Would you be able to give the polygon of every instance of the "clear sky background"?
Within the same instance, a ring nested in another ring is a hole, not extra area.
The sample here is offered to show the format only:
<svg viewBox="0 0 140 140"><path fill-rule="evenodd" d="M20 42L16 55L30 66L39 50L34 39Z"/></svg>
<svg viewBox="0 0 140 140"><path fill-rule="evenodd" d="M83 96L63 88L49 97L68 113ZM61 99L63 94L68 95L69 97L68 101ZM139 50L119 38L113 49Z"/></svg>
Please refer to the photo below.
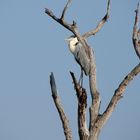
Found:
<svg viewBox="0 0 140 140"><path fill-rule="evenodd" d="M57 16L59 16L66 1L66 0L14 0L0 0L0 140L54 140L56 139L61 140L65 139L58 114L52 100L49 82L49 74L53 71L55 76L59 93L68 118L69 117L70 123L73 133L74 140L78 140L77 123L77 101L69 72L71 69L79 78L80 69L69 52L67 45L64 39L71 35L71 33L54 21L44 13L45 6L52 9ZM138 0L117 0L115 1L111 1L111 13L110 18L101 31L95 36L89 38L88 42L95 52L96 58L98 87L101 94L102 103L101 106L101 113L105 109L119 83L120 83L126 74L131 71L133 67L139 63L139 60L135 53L131 39L135 13L134 12L137 6ZM119 102L116 108L108 122L101 131L100 140L133 140L140 140L140 101L140 74L130 83L126 90L124 96ZM78 24L80 32L83 33L95 27L105 14L106 10L107 0L73 0L71 5L66 14L66 20L70 22L74 19ZM84 85L89 92L89 90L86 77L85 76ZM90 94L88 93L88 107L90 104Z"/></svg>

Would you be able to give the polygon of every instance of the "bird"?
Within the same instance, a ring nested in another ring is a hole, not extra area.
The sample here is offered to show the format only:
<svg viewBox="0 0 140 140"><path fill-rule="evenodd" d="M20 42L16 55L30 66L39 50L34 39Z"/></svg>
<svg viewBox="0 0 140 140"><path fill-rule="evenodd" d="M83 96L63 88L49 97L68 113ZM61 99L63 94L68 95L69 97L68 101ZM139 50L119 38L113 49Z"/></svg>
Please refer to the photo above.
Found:
<svg viewBox="0 0 140 140"><path fill-rule="evenodd" d="M83 82L83 70L86 76L88 76L90 72L90 48L85 39L84 40L84 44L86 45L82 45L80 41L76 38L78 37L71 35L73 36L71 36L65 40L67 41L70 52L72 53L77 63L80 65L81 69L81 73L79 81L79 84L81 80L81 86Z"/></svg>

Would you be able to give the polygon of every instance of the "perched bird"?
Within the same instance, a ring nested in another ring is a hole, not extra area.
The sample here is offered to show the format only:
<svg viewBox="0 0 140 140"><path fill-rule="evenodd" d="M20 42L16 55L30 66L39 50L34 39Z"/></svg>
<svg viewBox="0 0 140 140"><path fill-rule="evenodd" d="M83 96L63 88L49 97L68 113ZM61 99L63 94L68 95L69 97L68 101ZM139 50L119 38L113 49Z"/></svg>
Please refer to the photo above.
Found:
<svg viewBox="0 0 140 140"><path fill-rule="evenodd" d="M74 56L75 59L78 64L80 65L81 69L81 74L80 78L79 83L81 79L82 81L83 79L83 70L86 76L89 75L90 69L90 49L85 39L84 41L85 45L84 46L78 41L77 37L73 36L71 36L67 39L66 40L68 43L69 49Z"/></svg>

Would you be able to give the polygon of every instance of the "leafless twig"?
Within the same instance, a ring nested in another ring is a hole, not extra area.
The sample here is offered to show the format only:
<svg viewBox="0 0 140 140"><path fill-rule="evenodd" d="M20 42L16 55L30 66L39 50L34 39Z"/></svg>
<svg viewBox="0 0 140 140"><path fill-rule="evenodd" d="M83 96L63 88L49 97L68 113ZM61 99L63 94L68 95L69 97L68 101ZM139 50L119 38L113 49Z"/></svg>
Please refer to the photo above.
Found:
<svg viewBox="0 0 140 140"><path fill-rule="evenodd" d="M67 140L72 140L72 134L71 130L69 126L69 122L65 113L59 97L57 93L57 87L56 89L55 79L53 73L51 73L50 78L50 83L51 87L52 95L54 102L59 114L63 127L64 132L66 139Z"/></svg>
<svg viewBox="0 0 140 140"><path fill-rule="evenodd" d="M140 60L140 37L139 39L140 33L140 29L138 29L139 15L139 4L138 2L137 9L134 11L136 12L134 25L133 30L133 37L132 35L133 45L136 53Z"/></svg>
<svg viewBox="0 0 140 140"><path fill-rule="evenodd" d="M104 23L108 20L109 16L110 8L110 0L108 0L107 7L107 12L105 16L103 18L99 23L96 28L83 34L84 39L85 38L88 38L89 36L94 35L98 32L99 32L102 27L103 27Z"/></svg>
<svg viewBox="0 0 140 140"><path fill-rule="evenodd" d="M62 12L62 14L60 19L63 20L64 18L65 13L68 7L68 6L72 0L68 0L68 1L64 8Z"/></svg>

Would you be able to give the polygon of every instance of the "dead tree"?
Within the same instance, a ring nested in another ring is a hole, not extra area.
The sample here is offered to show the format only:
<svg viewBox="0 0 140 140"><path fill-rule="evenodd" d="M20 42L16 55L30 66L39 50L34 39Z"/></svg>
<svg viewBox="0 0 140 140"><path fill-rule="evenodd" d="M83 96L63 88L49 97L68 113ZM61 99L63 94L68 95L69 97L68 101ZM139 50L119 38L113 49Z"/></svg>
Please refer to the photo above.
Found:
<svg viewBox="0 0 140 140"><path fill-rule="evenodd" d="M110 117L116 106L118 102L121 98L123 95L126 88L136 75L140 73L140 63L134 68L133 68L131 72L127 74L118 87L115 91L113 96L104 112L100 115L100 106L101 102L100 97L100 93L97 88L96 75L96 65L95 60L94 53L93 49L90 48L90 68L89 81L89 85L91 97L91 103L89 111L90 115L89 122L89 129L87 126L86 118L87 100L87 96L86 89L83 88L77 81L75 76L73 72L70 72L74 85L74 89L75 89L78 101L78 125L79 139L82 140L98 140L98 138L100 131ZM53 12L49 9L47 7L44 12L57 22L73 33L78 39L83 46L86 45L85 40L89 37L96 34L103 27L104 23L108 20L109 16L110 8L110 0L108 0L107 5L107 11L105 15L96 27L96 28L89 31L81 35L78 29L77 25L75 21L74 20L72 24L66 22L64 18L67 9L72 0L68 0L68 1L63 10L60 18L56 17ZM60 118L62 122L64 132L66 140L72 140L72 132L69 126L69 122L67 118L62 105L59 97L57 93L57 90L53 73L51 73L50 78L50 84L52 92L52 96L56 107L60 116ZM134 47L137 55L140 59L140 43L139 38L140 30L137 29L139 8L139 3L136 10L135 22L134 23L133 34L132 38Z"/></svg>

